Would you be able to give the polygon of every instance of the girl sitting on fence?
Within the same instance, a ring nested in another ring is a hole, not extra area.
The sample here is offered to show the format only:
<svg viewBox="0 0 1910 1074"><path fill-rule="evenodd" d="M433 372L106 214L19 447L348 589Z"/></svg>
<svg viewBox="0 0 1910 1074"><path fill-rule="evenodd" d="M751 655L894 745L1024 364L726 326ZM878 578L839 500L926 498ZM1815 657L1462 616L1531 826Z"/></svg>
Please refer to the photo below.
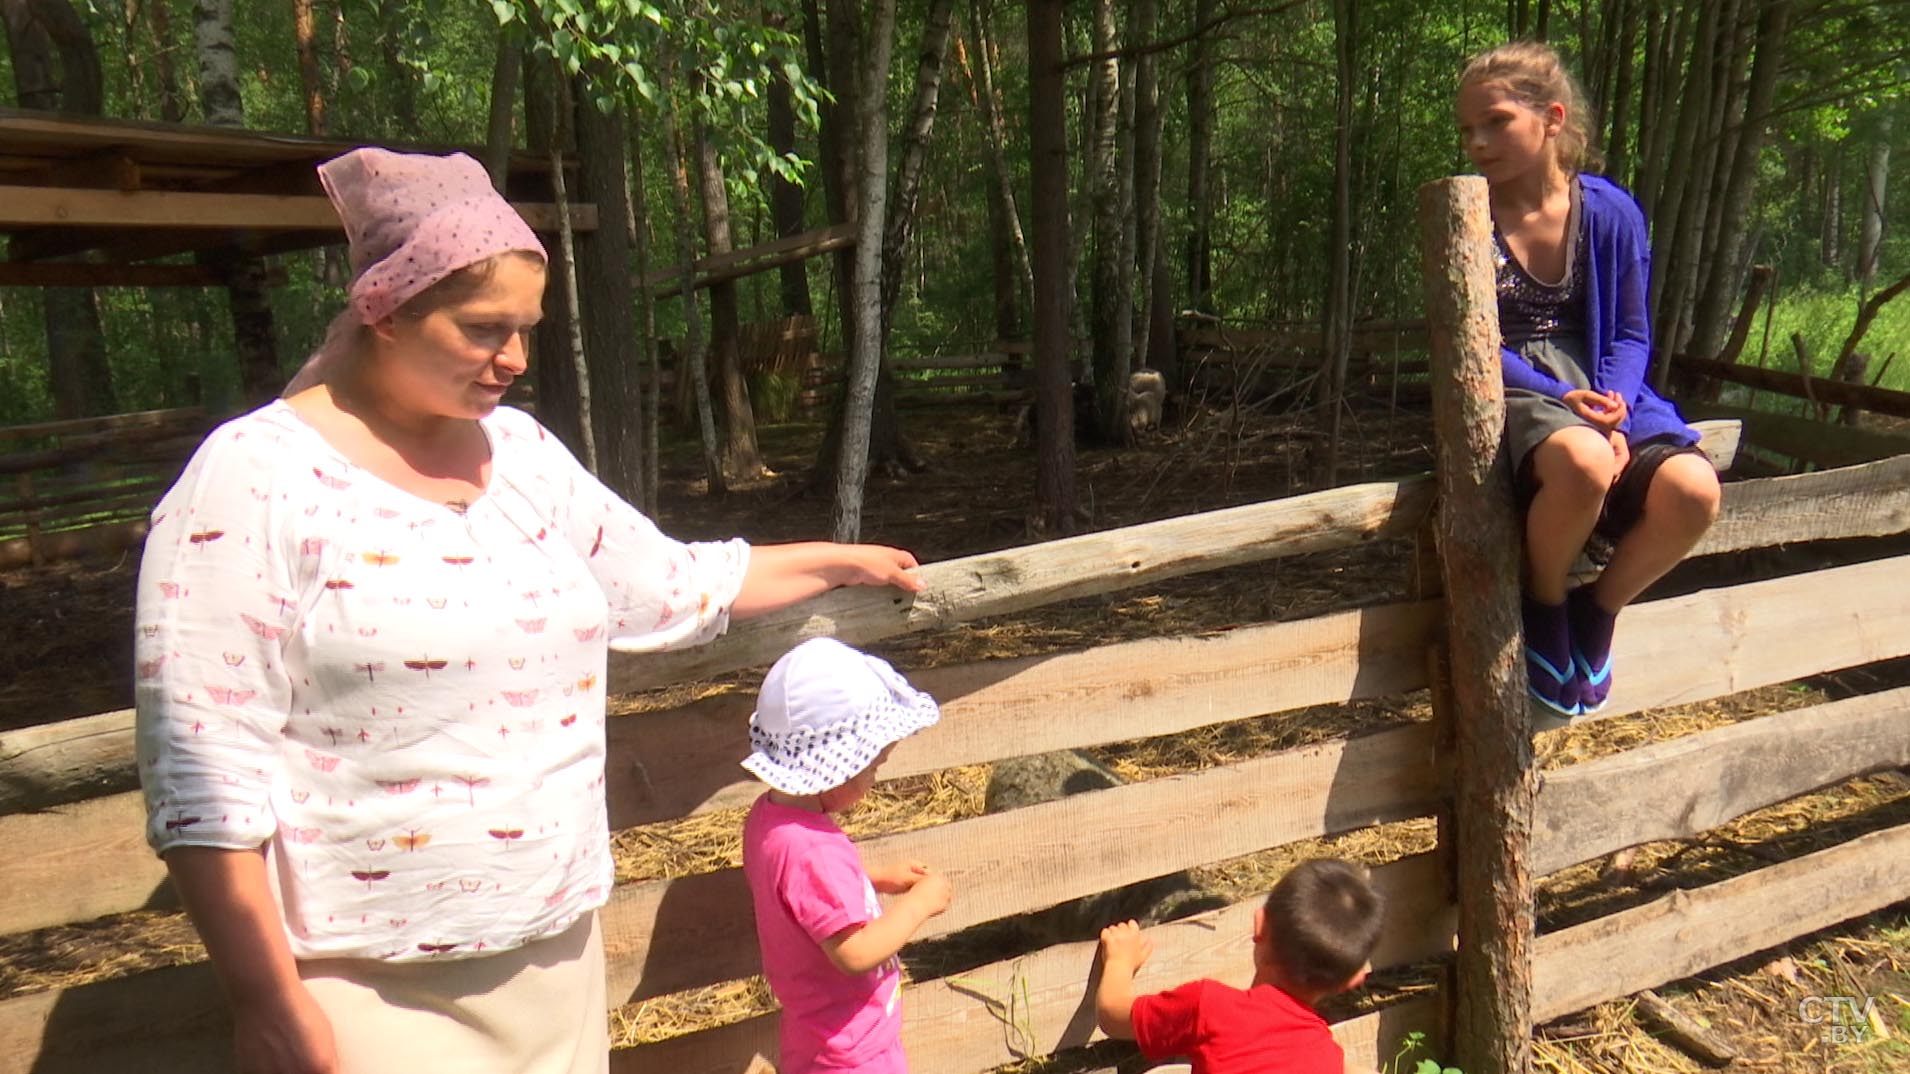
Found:
<svg viewBox="0 0 1910 1074"><path fill-rule="evenodd" d="M908 1069L900 1040L900 949L927 919L945 911L951 896L950 880L915 861L865 871L858 850L829 816L850 809L867 794L895 742L938 721L939 707L885 662L830 639L817 637L791 650L767 674L751 724L752 752L742 765L771 787L752 807L743 830L744 870L751 890L765 976L781 1005L779 1069L785 1074L903 1074ZM877 892L896 896L884 909Z"/></svg>
<svg viewBox="0 0 1910 1074"><path fill-rule="evenodd" d="M1526 582L1523 610L1529 690L1547 708L1569 717L1602 709L1613 685L1612 639L1617 612L1685 557L1717 515L1720 491L1715 470L1674 408L1645 384L1651 346L1648 303L1649 245L1643 213L1625 189L1582 169L1598 166L1582 94L1550 46L1520 41L1474 56L1460 76L1457 111L1465 152L1488 182L1495 233L1508 451L1525 517ZM1567 592L1572 565L1595 530L1617 543L1608 565L1595 581Z"/></svg>

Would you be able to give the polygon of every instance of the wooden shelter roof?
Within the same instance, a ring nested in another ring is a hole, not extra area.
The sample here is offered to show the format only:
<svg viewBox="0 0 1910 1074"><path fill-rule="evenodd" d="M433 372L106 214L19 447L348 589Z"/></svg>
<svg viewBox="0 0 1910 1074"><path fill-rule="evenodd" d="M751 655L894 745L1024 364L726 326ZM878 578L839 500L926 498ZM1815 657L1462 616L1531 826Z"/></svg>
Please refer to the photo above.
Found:
<svg viewBox="0 0 1910 1074"><path fill-rule="evenodd" d="M313 170L321 161L368 143L204 126L73 117L0 107L0 231L7 239L7 259L0 263L0 283L216 283L195 265L140 265L136 263L188 252L266 254L342 242L339 225ZM519 151L511 159L506 191L534 228L555 230L547 158ZM581 231L596 227L595 206L574 205L572 226ZM458 149L481 155L471 147L412 144L390 148L443 153ZM85 265L50 263L83 253Z"/></svg>

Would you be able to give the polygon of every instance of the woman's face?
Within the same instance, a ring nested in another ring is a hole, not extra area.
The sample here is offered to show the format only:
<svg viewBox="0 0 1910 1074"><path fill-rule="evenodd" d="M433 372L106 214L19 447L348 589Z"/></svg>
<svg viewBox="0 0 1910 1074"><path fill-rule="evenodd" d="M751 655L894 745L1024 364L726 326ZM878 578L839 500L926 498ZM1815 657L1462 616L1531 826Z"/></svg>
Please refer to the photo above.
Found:
<svg viewBox="0 0 1910 1074"><path fill-rule="evenodd" d="M1546 162L1553 150L1550 143L1564 126L1564 105L1555 102L1540 112L1507 93L1503 87L1494 83L1471 83L1459 91L1457 113L1464 150L1476 168L1491 184L1515 178Z"/></svg>
<svg viewBox="0 0 1910 1074"><path fill-rule="evenodd" d="M546 268L540 260L516 254L499 257L489 274L469 296L417 316L402 310L373 327L385 350L380 369L382 385L391 400L433 416L476 419L485 416L497 406L512 381L528 369L528 332L541 320Z"/></svg>

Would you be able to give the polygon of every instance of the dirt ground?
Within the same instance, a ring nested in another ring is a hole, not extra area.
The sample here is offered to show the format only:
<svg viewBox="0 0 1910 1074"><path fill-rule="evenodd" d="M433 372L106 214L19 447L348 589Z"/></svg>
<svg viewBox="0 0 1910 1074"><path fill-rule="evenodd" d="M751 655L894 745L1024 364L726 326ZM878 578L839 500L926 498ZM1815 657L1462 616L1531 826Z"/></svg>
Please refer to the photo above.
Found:
<svg viewBox="0 0 1910 1074"><path fill-rule="evenodd" d="M1660 994L1737 1046L1744 1069L1846 1074L1910 1070L1910 901L1880 913L1661 989ZM896 640L876 648L908 668L1086 647L1117 640L1214 630L1399 599L1407 592L1409 550L1399 541L1225 571ZM0 574L0 730L129 705L131 600L136 554L119 559ZM1136 449L1087 451L1080 466L1082 499L1095 529L1305 492L1322 447L1310 417L1197 409ZM1629 864L1591 863L1548 878L1540 888L1540 931L1555 929L1910 820L1910 777L1887 772L1761 811L1692 841L1640 847ZM1008 415L946 408L910 414L909 427L930 471L871 480L864 538L908 547L932 561L1028 542L1025 506L1034 479L1031 453L1015 446ZM703 495L693 452L679 449L667 459L661 525L685 539L743 534L760 542L825 537L828 502L804 489L819 427L791 423L762 429L764 453L776 475L722 499ZM189 928L177 914L138 913L80 926L0 938L0 998L202 957ZM1423 693L1308 710L1092 751L1128 779L1141 779L1227 763L1320 740L1428 717ZM1710 702L1601 721L1541 737L1543 763L1552 768L1910 678L1900 665L1768 688ZM1562 1074L1633 1074L1701 1069L1692 1059L1658 1041L1624 1000L1545 1026L1535 1043L1535 1069ZM1412 821L1267 852L1197 870L1200 883L1231 900L1261 891L1293 861L1325 852L1381 864L1434 846L1430 821ZM739 815L720 812L618 833L620 879L685 875L736 864ZM988 767L974 766L884 784L849 820L856 835L904 830L980 814ZM771 1006L759 979L648 1001L613 1013L615 1039L630 1044L749 1016ZM1424 418L1376 406L1355 412L1342 481L1400 476L1430 467ZM1000 931L976 930L910 950L910 973L933 976L1011 954ZM1387 973L1357 1004L1428 988L1432 978L1425 971ZM1044 1071L1087 1070L1128 1056L1116 1045L1027 1067ZM1757 565L1737 560L1668 579L1670 592ZM679 702L686 689L615 700L613 713ZM740 674L694 691L749 688L752 679Z"/></svg>

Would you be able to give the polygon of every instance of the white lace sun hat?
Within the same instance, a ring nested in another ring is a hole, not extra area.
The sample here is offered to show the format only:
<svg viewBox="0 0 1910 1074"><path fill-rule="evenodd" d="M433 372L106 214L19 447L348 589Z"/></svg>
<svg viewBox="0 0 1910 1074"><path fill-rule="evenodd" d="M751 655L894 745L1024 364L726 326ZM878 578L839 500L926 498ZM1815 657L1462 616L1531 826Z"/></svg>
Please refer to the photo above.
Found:
<svg viewBox="0 0 1910 1074"><path fill-rule="evenodd" d="M940 710L932 697L912 687L890 664L830 638L815 638L802 643L779 659L766 676L750 726L752 752L741 765L775 789L791 794L813 794L846 784L870 764L885 747L938 721Z"/></svg>

